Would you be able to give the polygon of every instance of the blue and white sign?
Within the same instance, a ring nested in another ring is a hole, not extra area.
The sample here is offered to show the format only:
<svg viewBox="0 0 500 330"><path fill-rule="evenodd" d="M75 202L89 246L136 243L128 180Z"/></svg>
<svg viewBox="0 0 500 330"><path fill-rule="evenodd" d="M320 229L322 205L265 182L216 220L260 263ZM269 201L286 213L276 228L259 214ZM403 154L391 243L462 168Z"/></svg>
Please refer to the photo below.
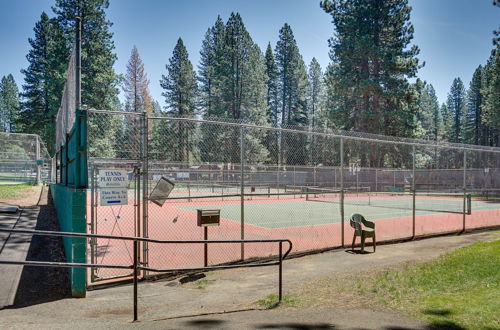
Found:
<svg viewBox="0 0 500 330"><path fill-rule="evenodd" d="M124 205L128 205L128 188L106 188L99 191L100 195L100 205L103 206Z"/></svg>
<svg viewBox="0 0 500 330"><path fill-rule="evenodd" d="M99 170L98 177L98 186L101 188L105 188L128 187L129 183L129 178L128 171L119 169L105 169L103 170Z"/></svg>

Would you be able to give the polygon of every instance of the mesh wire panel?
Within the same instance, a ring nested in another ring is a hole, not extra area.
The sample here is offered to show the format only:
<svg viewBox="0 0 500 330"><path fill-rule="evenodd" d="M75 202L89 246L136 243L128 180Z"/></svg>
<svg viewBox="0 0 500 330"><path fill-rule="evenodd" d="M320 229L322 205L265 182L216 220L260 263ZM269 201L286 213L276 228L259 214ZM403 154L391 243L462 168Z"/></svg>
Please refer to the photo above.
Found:
<svg viewBox="0 0 500 330"><path fill-rule="evenodd" d="M66 79L61 100L61 104L56 117L56 150L59 150L61 146L66 145L66 136L71 130L75 121L76 107L76 47L74 44L73 46L66 74Z"/></svg>
<svg viewBox="0 0 500 330"><path fill-rule="evenodd" d="M219 226L208 227L208 239L231 240L241 239L240 205L241 198L240 135L240 128L236 126L228 126L223 124L199 123L158 118L149 120L148 177L150 191L161 177L165 177L174 182L175 186L167 202L161 207L153 203L148 202L148 234L150 238L173 240L199 240L204 238L204 228L197 226L197 209L221 209L221 222ZM177 267L192 267L204 265L204 246L200 244L158 244L150 243L149 248L149 265L154 268ZM240 246L233 244L215 244L208 247L209 264L218 264L238 260L240 256Z"/></svg>
<svg viewBox="0 0 500 330"><path fill-rule="evenodd" d="M236 121L214 121L167 117L153 117L146 120L143 114L97 111L89 111L89 160L102 166L135 168L141 170L139 186L129 186L132 194L127 208L121 207L119 223L129 229L138 227L142 236L165 240L204 240L204 228L197 225L197 210L220 210L221 218L219 226L207 227L208 238L225 240L287 238L293 241L295 251L315 250L350 243L354 233L348 221L352 214L361 213L368 219L376 222L377 240L390 240L483 226L499 225L500 207L496 202L500 185L498 172L500 150L487 147L477 147L379 136L365 133L317 131L287 127L283 129L246 124ZM150 243L142 247L143 261L153 268L197 267L204 265L204 244L164 244ZM226 263L244 258L276 256L276 244L208 244L208 265ZM162 176L174 182L175 187L162 207L149 201L149 194ZM97 222L117 218L112 209L98 210ZM115 247L123 258L127 256L125 247ZM464 214L470 208L472 214Z"/></svg>
<svg viewBox="0 0 500 330"><path fill-rule="evenodd" d="M52 161L43 142L39 136L31 134L5 133L0 133L0 185L11 184L34 184L38 182L51 182L55 179L53 171ZM39 173L39 177L37 181L37 173Z"/></svg>
<svg viewBox="0 0 500 330"><path fill-rule="evenodd" d="M467 220L467 226L471 228L490 227L498 225L500 214L500 154L481 151L468 151L466 154L467 168L465 180L466 180L467 192L471 194L472 199L471 206L471 214Z"/></svg>

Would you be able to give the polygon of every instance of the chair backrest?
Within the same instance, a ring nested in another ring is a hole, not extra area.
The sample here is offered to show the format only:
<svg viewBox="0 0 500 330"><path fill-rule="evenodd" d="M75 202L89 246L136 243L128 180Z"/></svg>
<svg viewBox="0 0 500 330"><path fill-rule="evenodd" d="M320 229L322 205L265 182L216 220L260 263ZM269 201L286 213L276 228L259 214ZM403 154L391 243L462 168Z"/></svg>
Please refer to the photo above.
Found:
<svg viewBox="0 0 500 330"><path fill-rule="evenodd" d="M350 219L350 223L351 227L355 229L356 231L360 231L361 229L361 225L365 219L361 214L353 214Z"/></svg>

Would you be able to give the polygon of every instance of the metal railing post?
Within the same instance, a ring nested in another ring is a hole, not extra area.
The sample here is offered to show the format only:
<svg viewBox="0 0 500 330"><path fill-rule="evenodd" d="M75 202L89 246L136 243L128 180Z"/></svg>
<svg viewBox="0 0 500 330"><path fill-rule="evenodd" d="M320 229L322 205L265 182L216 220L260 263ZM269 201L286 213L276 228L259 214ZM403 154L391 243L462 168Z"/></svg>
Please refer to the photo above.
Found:
<svg viewBox="0 0 500 330"><path fill-rule="evenodd" d="M462 232L465 232L466 228L466 201L467 197L466 180L466 150L464 150L463 153L464 153L463 160L463 227Z"/></svg>
<svg viewBox="0 0 500 330"><path fill-rule="evenodd" d="M413 201L412 210L412 239L414 239L416 234L416 197L415 176L416 156L415 146L413 144L412 151L412 197Z"/></svg>
<svg viewBox="0 0 500 330"><path fill-rule="evenodd" d="M244 127L240 125L240 196L240 204L241 208L240 213L240 224L241 240L245 240L245 230L244 226L245 222L244 213L244 165L245 161L244 156ZM241 244L241 260L244 260L245 256L245 247L243 241Z"/></svg>
<svg viewBox="0 0 500 330"><path fill-rule="evenodd" d="M283 301L282 300L282 259L283 261L282 252L282 243L280 240L279 245L279 302Z"/></svg>
<svg viewBox="0 0 500 330"><path fill-rule="evenodd" d="M204 246L204 267L207 267L208 265L208 243L205 243ZM204 240L207 241L208 239L208 227L206 226L204 226Z"/></svg>
<svg viewBox="0 0 500 330"><path fill-rule="evenodd" d="M139 264L138 257L138 241L134 238L133 245L134 250L133 253L133 305L134 303L133 310L134 316L133 320L136 321L138 320L138 262Z"/></svg>
<svg viewBox="0 0 500 330"><path fill-rule="evenodd" d="M344 247L344 219L345 215L344 214L344 178L343 174L344 168L344 142L343 138L340 138L340 183L341 187L340 192L341 190L340 197L340 201L341 223L341 246Z"/></svg>

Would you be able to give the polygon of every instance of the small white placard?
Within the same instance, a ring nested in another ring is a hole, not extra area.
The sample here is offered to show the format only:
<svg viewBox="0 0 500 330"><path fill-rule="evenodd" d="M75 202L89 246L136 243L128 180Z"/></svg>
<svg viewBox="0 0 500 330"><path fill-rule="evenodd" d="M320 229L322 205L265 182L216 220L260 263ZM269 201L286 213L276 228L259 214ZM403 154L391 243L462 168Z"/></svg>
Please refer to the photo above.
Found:
<svg viewBox="0 0 500 330"><path fill-rule="evenodd" d="M103 206L124 205L128 205L128 188L104 188L99 191L100 195L100 205Z"/></svg>
<svg viewBox="0 0 500 330"><path fill-rule="evenodd" d="M124 170L116 169L106 169L104 170L99 170L98 177L98 186L102 188L121 187L128 187L129 181L128 171Z"/></svg>

